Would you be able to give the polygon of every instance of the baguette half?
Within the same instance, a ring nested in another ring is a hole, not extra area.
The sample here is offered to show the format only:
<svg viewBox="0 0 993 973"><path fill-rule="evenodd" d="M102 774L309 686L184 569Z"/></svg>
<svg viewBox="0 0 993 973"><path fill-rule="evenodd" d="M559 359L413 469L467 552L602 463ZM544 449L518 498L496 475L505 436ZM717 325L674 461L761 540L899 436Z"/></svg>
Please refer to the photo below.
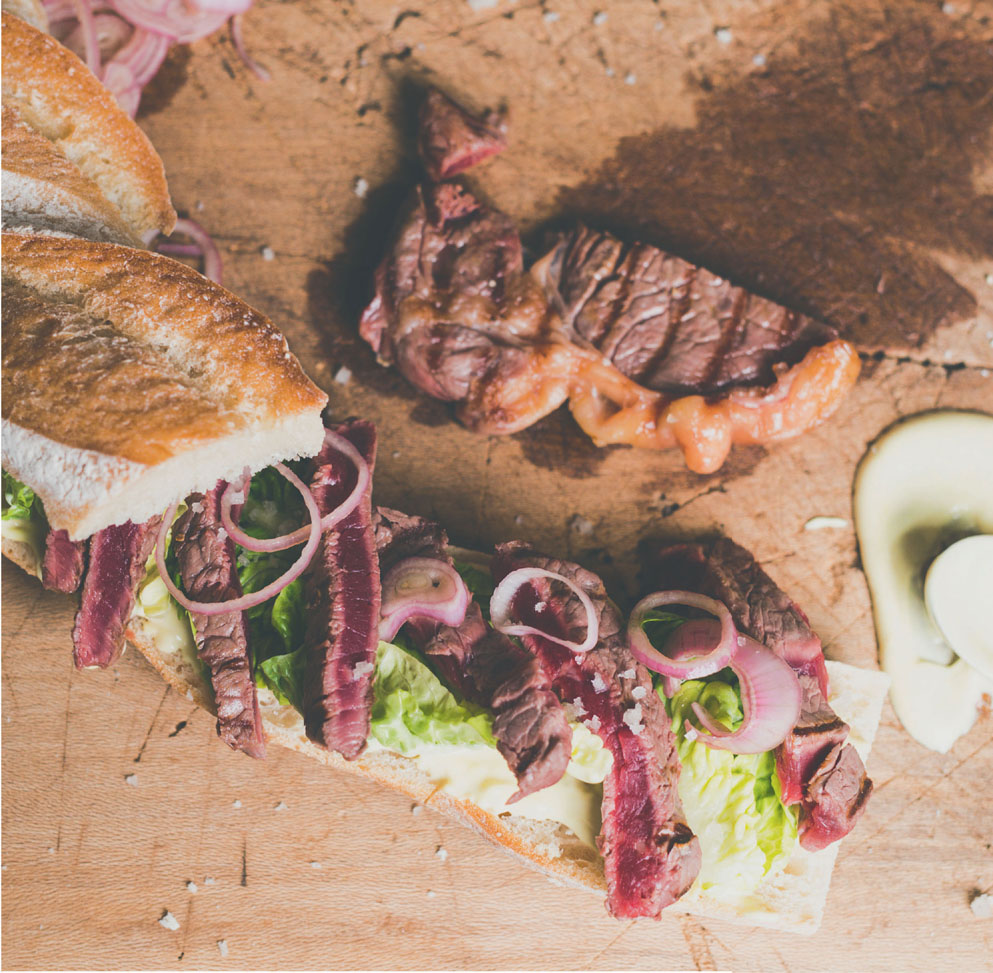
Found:
<svg viewBox="0 0 993 973"><path fill-rule="evenodd" d="M190 493L289 458L316 454L324 438L321 414L328 397L308 379L281 334L268 319L185 265L160 255L121 246L43 236L3 235L3 294L2 461L4 469L36 489L52 526L78 539L127 520L142 523Z"/></svg>
<svg viewBox="0 0 993 973"><path fill-rule="evenodd" d="M145 134L118 105L114 97L78 57L52 37L15 15L2 13L3 82L3 143L2 220L5 228L27 228L69 233L89 239L141 246L147 237L171 232L176 222L161 161Z"/></svg>
<svg viewBox="0 0 993 973"><path fill-rule="evenodd" d="M266 740L318 760L334 770L367 777L401 792L481 834L526 865L540 871L555 883L584 888L604 898L606 891L603 863L595 848L578 838L563 824L510 814L495 815L471 802L446 794L418 765L417 759L386 751L367 752L354 761L346 761L336 753L321 749L307 738L302 717L292 706L280 704L270 690L257 690ZM798 847L784 870L763 880L752 894L733 900L718 898L694 886L667 911L810 935L819 928L840 843L836 843L814 854ZM850 739L865 761L878 728L883 703L890 683L886 674L828 660L832 707L851 727ZM127 637L173 689L210 712L215 712L211 688L196 658L191 639L188 647L171 652L157 641L154 628L137 610L130 620ZM2 552L32 574L39 573L32 554L4 539Z"/></svg>

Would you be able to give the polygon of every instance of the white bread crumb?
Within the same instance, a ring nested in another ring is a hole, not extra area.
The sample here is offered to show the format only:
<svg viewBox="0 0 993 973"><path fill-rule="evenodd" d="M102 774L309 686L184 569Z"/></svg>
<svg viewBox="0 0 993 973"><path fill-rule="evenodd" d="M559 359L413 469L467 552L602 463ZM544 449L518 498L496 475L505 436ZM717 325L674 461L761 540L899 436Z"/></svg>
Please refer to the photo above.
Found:
<svg viewBox="0 0 993 973"><path fill-rule="evenodd" d="M180 928L180 924L173 914L170 911L166 910L158 921L161 926L171 931L175 931Z"/></svg>

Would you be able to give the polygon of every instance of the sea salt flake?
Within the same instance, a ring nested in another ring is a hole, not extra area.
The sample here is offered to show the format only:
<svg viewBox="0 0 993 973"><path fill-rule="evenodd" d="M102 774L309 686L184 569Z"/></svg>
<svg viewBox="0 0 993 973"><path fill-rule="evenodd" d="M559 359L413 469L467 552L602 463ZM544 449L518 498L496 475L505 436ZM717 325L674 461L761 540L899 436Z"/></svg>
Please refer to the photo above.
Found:
<svg viewBox="0 0 993 973"><path fill-rule="evenodd" d="M597 11L592 18L592 23L596 26L600 26L607 22L608 18L607 12L603 11Z"/></svg>
<svg viewBox="0 0 993 973"><path fill-rule="evenodd" d="M125 775L124 779L125 783L131 786L137 786L138 782L138 778L136 774L133 773Z"/></svg>
<svg viewBox="0 0 993 973"><path fill-rule="evenodd" d="M726 45L731 43L733 38L732 31L726 27L720 27L715 29L714 33L715 37L719 43Z"/></svg>
<svg viewBox="0 0 993 973"><path fill-rule="evenodd" d="M216 885L216 879L212 877L204 877L204 885L207 886Z"/></svg>
<svg viewBox="0 0 993 973"><path fill-rule="evenodd" d="M432 890L428 890L426 893L426 897L430 899L435 898L437 893L436 892Z"/></svg>
<svg viewBox="0 0 993 973"><path fill-rule="evenodd" d="M547 608L547 603L543 601L538 601L534 606L534 612L538 614L544 612Z"/></svg>
<svg viewBox="0 0 993 973"><path fill-rule="evenodd" d="M375 667L373 663L363 661L356 664L353 670L353 681L357 681L365 675L374 671Z"/></svg>
<svg viewBox="0 0 993 973"><path fill-rule="evenodd" d="M187 890L192 894L196 894L198 891L198 887L193 881L187 881L186 886Z"/></svg>
<svg viewBox="0 0 993 973"><path fill-rule="evenodd" d="M624 722L634 734L639 735L643 732L644 726L642 722L642 708L639 702L632 707L624 712L623 719Z"/></svg>
<svg viewBox="0 0 993 973"><path fill-rule="evenodd" d="M598 716L594 715L590 719L583 721L584 725L593 732L598 732L602 725L602 722Z"/></svg>
<svg viewBox="0 0 993 973"><path fill-rule="evenodd" d="M587 711L580 697L577 697L573 699L572 703L577 717L581 717L585 715Z"/></svg>
<svg viewBox="0 0 993 973"><path fill-rule="evenodd" d="M322 869L322 863L318 861L311 861L309 864L312 869Z"/></svg>
<svg viewBox="0 0 993 973"><path fill-rule="evenodd" d="M220 953L221 957L226 957L228 954L228 945L226 940L218 940L216 944Z"/></svg>
<svg viewBox="0 0 993 973"><path fill-rule="evenodd" d="M274 811L281 811L287 809L287 805L283 801L279 801L274 807Z"/></svg>
<svg viewBox="0 0 993 973"><path fill-rule="evenodd" d="M347 385L350 381L352 377L352 373L350 369L345 366L341 366L334 375L333 380L338 384L343 385Z"/></svg>
<svg viewBox="0 0 993 973"><path fill-rule="evenodd" d="M435 851L435 855L439 860L444 861L448 860L449 855L448 850L441 846L438 846Z"/></svg>
<svg viewBox="0 0 993 973"><path fill-rule="evenodd" d="M637 83L637 78L634 72L628 71L624 78L624 83L628 85L633 85Z"/></svg>
<svg viewBox="0 0 993 973"><path fill-rule="evenodd" d="M273 261L275 257L275 253L273 249L269 246L263 246L260 251L261 255L264 260L268 262Z"/></svg>
<svg viewBox="0 0 993 973"><path fill-rule="evenodd" d="M628 669L619 673L619 678L627 679L631 679L635 678L635 672L633 668Z"/></svg>
<svg viewBox="0 0 993 973"><path fill-rule="evenodd" d="M643 686L636 686L632 691L632 697L637 700L644 698L647 694L647 689Z"/></svg>
<svg viewBox="0 0 993 973"><path fill-rule="evenodd" d="M237 799L233 801L232 806L237 809L242 807L242 802L238 799Z"/></svg>
<svg viewBox="0 0 993 973"><path fill-rule="evenodd" d="M601 693L607 690L607 684L599 673L594 673L592 681L592 685L595 692Z"/></svg>
<svg viewBox="0 0 993 973"><path fill-rule="evenodd" d="M195 513L202 513L204 509L202 502L198 501L194 501L190 506L190 510Z"/></svg>
<svg viewBox="0 0 993 973"><path fill-rule="evenodd" d="M758 53L753 56L752 61L754 66L761 67L766 65L766 57L763 53Z"/></svg>
<svg viewBox="0 0 993 973"><path fill-rule="evenodd" d="M171 931L175 931L180 928L180 924L174 915L170 911L166 910L162 916L158 921L161 926Z"/></svg>
<svg viewBox="0 0 993 973"><path fill-rule="evenodd" d="M217 531L217 536L218 540L223 541L227 539L228 535L227 530L223 527L219 527Z"/></svg>
<svg viewBox="0 0 993 973"><path fill-rule="evenodd" d="M552 23L557 22L560 18L560 13L553 11L547 11L543 14L543 18L546 23Z"/></svg>
<svg viewBox="0 0 993 973"><path fill-rule="evenodd" d="M993 898L987 893L974 896L970 902L970 907L974 915L978 918L993 918Z"/></svg>
<svg viewBox="0 0 993 973"><path fill-rule="evenodd" d="M359 177L354 181L353 190L355 196L361 199L366 197L369 187L368 181L361 177Z"/></svg>

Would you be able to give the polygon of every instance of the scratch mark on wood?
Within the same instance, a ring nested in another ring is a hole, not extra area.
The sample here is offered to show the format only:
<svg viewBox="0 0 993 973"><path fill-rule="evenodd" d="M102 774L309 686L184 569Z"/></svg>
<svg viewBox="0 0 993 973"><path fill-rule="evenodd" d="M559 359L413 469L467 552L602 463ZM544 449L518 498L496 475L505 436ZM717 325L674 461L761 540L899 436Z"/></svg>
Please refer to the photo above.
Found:
<svg viewBox="0 0 993 973"><path fill-rule="evenodd" d="M145 750L151 734L153 730L159 714L170 691L171 687L167 685L154 714L146 732L145 737L137 755L132 762L139 763Z"/></svg>
<svg viewBox="0 0 993 973"><path fill-rule="evenodd" d="M588 963L584 968L591 969L593 964L619 941L635 924L635 920L630 920L624 928L607 943L604 947L591 957Z"/></svg>
<svg viewBox="0 0 993 973"><path fill-rule="evenodd" d="M172 738L178 735L181 731L187 727L189 721L183 720L176 724L174 731L173 731L167 735Z"/></svg>
<svg viewBox="0 0 993 973"><path fill-rule="evenodd" d="M243 838L242 861L242 870L240 883L242 887L247 887L247 838Z"/></svg>
<svg viewBox="0 0 993 973"><path fill-rule="evenodd" d="M706 931L702 925L696 921L688 918L681 921L681 930L696 970L711 970L717 968L707 940Z"/></svg>

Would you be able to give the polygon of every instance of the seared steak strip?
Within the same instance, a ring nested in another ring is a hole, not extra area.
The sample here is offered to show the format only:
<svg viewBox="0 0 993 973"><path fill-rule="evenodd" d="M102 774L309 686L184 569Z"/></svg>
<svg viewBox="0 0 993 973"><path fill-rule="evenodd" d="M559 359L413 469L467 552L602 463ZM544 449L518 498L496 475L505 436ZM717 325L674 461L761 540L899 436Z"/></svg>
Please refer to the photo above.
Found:
<svg viewBox="0 0 993 973"><path fill-rule="evenodd" d="M537 636L523 636L522 641L536 657L560 699L572 705L588 727L599 735L613 756L613 765L604 783L603 826L598 844L605 861L608 910L617 917L659 916L661 910L686 893L699 871L701 860L700 844L684 820L677 789L680 766L668 716L646 669L633 659L624 640L620 616L608 600L599 577L571 563L539 556L525 543L515 542L498 546L492 568L497 581L519 567L537 567L566 576L589 594L600 615L599 645L583 656L575 656L570 650ZM577 638L586 616L574 598L564 598L546 581L523 586L513 601L513 618L564 639Z"/></svg>
<svg viewBox="0 0 993 973"><path fill-rule="evenodd" d="M597 348L619 371L646 388L677 394L712 394L729 387L773 380L773 363L797 363L809 349L838 338L834 329L732 285L726 280L647 244L626 244L606 233L581 227L560 236L537 270L552 302L574 334Z"/></svg>
<svg viewBox="0 0 993 973"><path fill-rule="evenodd" d="M74 659L77 668L97 666L105 667L116 661L124 647L126 626L133 610L138 586L145 574L147 560L154 549L157 531L161 518L156 517L144 524L125 523L100 530L90 538L88 552L89 565L83 584L80 610L77 614L73 631Z"/></svg>
<svg viewBox="0 0 993 973"><path fill-rule="evenodd" d="M479 605L471 600L463 623L455 628L424 618L410 620L404 629L419 650L430 659L442 676L464 698L493 712L493 732L499 749L518 781L519 789L512 801L558 782L570 761L572 733L566 715L534 655L492 628L483 619ZM430 522L384 508L377 508L374 518L376 540L383 572L399 561L412 556L432 557L449 562L445 531Z"/></svg>
<svg viewBox="0 0 993 973"><path fill-rule="evenodd" d="M506 146L506 122L498 112L489 111L479 118L472 115L437 89L431 89L422 104L419 121L419 150L430 180L437 182L452 177L502 151Z"/></svg>
<svg viewBox="0 0 993 973"><path fill-rule="evenodd" d="M42 569L43 586L47 589L68 593L73 593L78 589L84 575L86 545L85 541L74 542L69 539L67 530L50 530L46 537Z"/></svg>
<svg viewBox="0 0 993 973"><path fill-rule="evenodd" d="M356 509L335 527L325 532L313 560L307 584L309 610L306 640L306 678L304 688L304 717L308 736L319 745L338 752L351 761L361 754L368 736L381 601L379 565L372 531L371 502L368 491ZM312 462L314 470L310 485L322 517L346 500L355 485L357 473L351 460L327 443ZM351 420L333 430L350 441L372 469L376 447L375 426L363 420Z"/></svg>
<svg viewBox="0 0 993 973"><path fill-rule="evenodd" d="M650 587L692 590L725 602L739 630L761 642L785 660L796 671L802 690L801 716L795 728L776 752L777 770L782 786L782 799L786 805L800 804L799 832L802 846L815 851L848 834L864 811L872 786L860 757L847 740L849 729L828 704L828 679L820 640L810 627L805 615L762 569L747 550L723 538L708 547L694 544L664 548L650 561L648 575Z"/></svg>
<svg viewBox="0 0 993 973"><path fill-rule="evenodd" d="M198 656L209 669L216 704L218 736L230 747L256 758L265 758L265 743L250 657L248 621L241 611L215 615L191 614ZM172 529L172 544L185 592L192 600L207 602L226 601L241 597L242 591L235 563L236 547L222 527L219 501L228 484L222 481L206 494L192 494L188 499L188 508L175 522Z"/></svg>

